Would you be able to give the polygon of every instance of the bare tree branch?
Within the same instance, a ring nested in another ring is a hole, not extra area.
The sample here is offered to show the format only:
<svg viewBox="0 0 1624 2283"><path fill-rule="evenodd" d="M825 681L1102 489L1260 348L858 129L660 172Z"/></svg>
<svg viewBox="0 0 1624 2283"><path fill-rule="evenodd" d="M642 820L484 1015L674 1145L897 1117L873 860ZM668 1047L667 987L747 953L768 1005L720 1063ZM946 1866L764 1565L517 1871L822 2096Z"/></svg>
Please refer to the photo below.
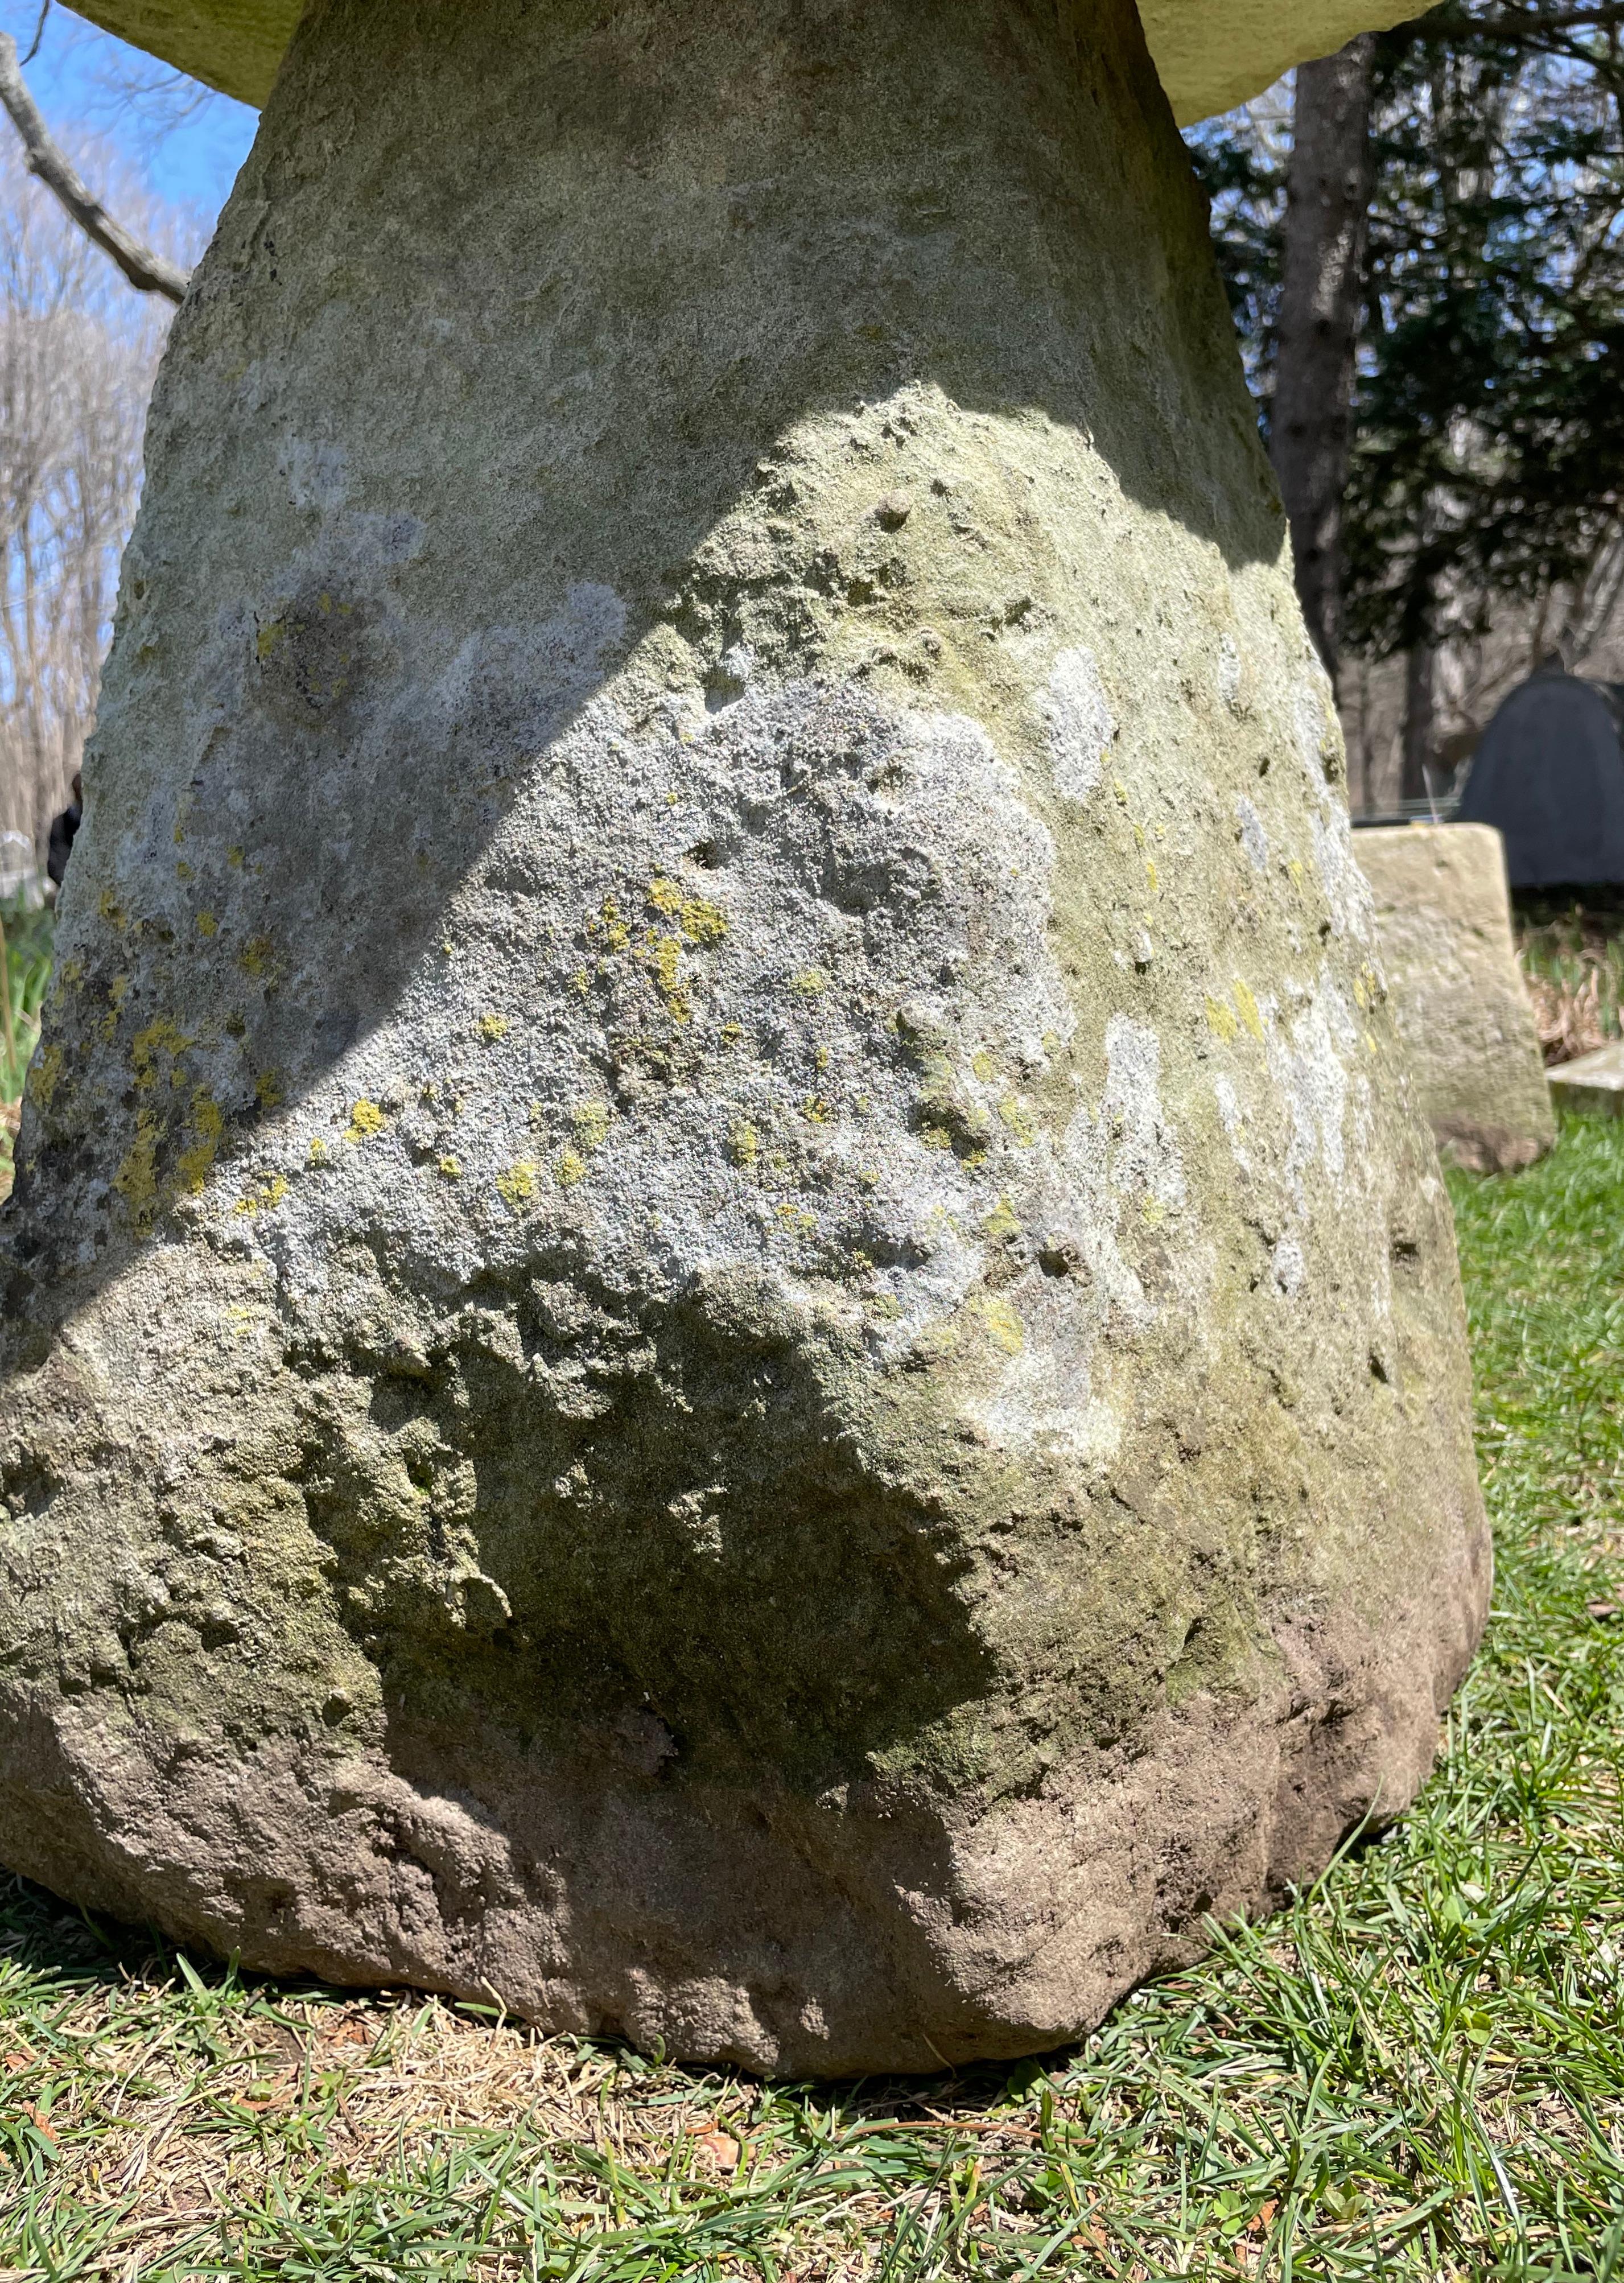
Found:
<svg viewBox="0 0 1624 2283"><path fill-rule="evenodd" d="M24 144L29 169L53 194L81 230L113 260L131 285L141 292L155 292L179 304L186 290L188 273L141 245L112 219L94 198L51 137L21 75L15 43L10 35L0 31L0 98Z"/></svg>

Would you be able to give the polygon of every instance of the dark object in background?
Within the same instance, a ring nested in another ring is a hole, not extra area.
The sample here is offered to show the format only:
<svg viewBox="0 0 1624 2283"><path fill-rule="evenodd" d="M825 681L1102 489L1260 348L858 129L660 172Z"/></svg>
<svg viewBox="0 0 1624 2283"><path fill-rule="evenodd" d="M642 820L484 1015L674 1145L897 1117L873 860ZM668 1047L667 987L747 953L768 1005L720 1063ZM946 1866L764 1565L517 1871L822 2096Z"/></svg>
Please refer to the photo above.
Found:
<svg viewBox="0 0 1624 2283"><path fill-rule="evenodd" d="M1479 742L1456 814L1456 822L1490 824L1504 837L1508 878L1512 889L1624 883L1624 762L1616 697L1611 686L1582 681L1558 668L1544 667L1507 695Z"/></svg>
<svg viewBox="0 0 1624 2283"><path fill-rule="evenodd" d="M69 806L53 819L49 834L46 870L51 882L59 888L63 881L68 860L82 814L82 774L75 772L72 784L73 798Z"/></svg>

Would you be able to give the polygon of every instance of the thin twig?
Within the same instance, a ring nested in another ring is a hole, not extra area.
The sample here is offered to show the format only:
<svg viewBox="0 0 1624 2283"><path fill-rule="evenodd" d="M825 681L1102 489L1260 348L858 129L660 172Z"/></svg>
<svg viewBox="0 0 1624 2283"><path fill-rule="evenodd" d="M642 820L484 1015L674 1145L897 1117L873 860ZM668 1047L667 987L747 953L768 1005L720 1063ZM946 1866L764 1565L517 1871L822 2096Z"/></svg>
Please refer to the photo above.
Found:
<svg viewBox="0 0 1624 2283"><path fill-rule="evenodd" d="M24 66L32 62L38 53L43 39L52 0L43 0L34 36L28 52L20 59Z"/></svg>
<svg viewBox="0 0 1624 2283"><path fill-rule="evenodd" d="M21 75L14 38L0 32L0 98L24 144L29 170L51 191L81 230L115 261L131 285L141 291L160 292L177 304L183 299L189 273L144 246L113 221L98 202L52 139Z"/></svg>

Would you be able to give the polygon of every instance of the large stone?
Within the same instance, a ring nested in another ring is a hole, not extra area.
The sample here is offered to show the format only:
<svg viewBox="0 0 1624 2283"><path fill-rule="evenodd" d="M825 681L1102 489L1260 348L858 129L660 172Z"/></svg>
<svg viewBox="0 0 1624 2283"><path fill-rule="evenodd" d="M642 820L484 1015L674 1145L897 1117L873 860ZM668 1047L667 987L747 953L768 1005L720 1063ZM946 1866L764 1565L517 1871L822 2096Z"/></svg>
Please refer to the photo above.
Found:
<svg viewBox="0 0 1624 2283"><path fill-rule="evenodd" d="M1573 889L1624 884L1624 750L1620 749L1619 690L1566 674L1558 669L1542 669L1512 690L1499 705L1473 752L1456 811L1459 820L1493 829L1503 840L1505 869L1514 888Z"/></svg>
<svg viewBox="0 0 1624 2283"><path fill-rule="evenodd" d="M1412 1059L1423 1102L1442 1155L1479 1172L1512 1170L1533 1163L1555 1142L1555 1126L1540 1043L1514 946L1503 844L1499 833L1478 823L1362 829L1355 850L1374 892L1378 933L1396 1024Z"/></svg>
<svg viewBox="0 0 1624 2283"><path fill-rule="evenodd" d="M1138 1978L1201 1948L1206 1915L1259 1910L1415 1792L1483 1616L1488 1580L1449 1211L1381 985L1327 685L1308 644L1197 197L1131 12L979 0L433 6L327 0L305 23L166 362L10 1212L0 1621L0 1853L62 1892L273 1968L482 1993L544 2021L777 2070L907 2069L1052 2045Z"/></svg>

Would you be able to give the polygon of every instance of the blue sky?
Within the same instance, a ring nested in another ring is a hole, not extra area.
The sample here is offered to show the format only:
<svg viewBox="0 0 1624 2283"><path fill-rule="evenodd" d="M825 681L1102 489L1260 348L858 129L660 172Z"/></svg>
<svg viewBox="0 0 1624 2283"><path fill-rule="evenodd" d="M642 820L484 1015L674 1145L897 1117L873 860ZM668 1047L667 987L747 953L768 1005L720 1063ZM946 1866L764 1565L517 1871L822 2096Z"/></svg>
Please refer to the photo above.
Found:
<svg viewBox="0 0 1624 2283"><path fill-rule="evenodd" d="M126 163L164 203L188 207L211 225L249 148L258 113L168 72L139 51L95 27L52 0L37 54L24 74L50 127L71 147L87 133L113 146ZM0 0L0 27L11 33L26 56L39 24L39 0ZM0 131L12 131L0 113Z"/></svg>

